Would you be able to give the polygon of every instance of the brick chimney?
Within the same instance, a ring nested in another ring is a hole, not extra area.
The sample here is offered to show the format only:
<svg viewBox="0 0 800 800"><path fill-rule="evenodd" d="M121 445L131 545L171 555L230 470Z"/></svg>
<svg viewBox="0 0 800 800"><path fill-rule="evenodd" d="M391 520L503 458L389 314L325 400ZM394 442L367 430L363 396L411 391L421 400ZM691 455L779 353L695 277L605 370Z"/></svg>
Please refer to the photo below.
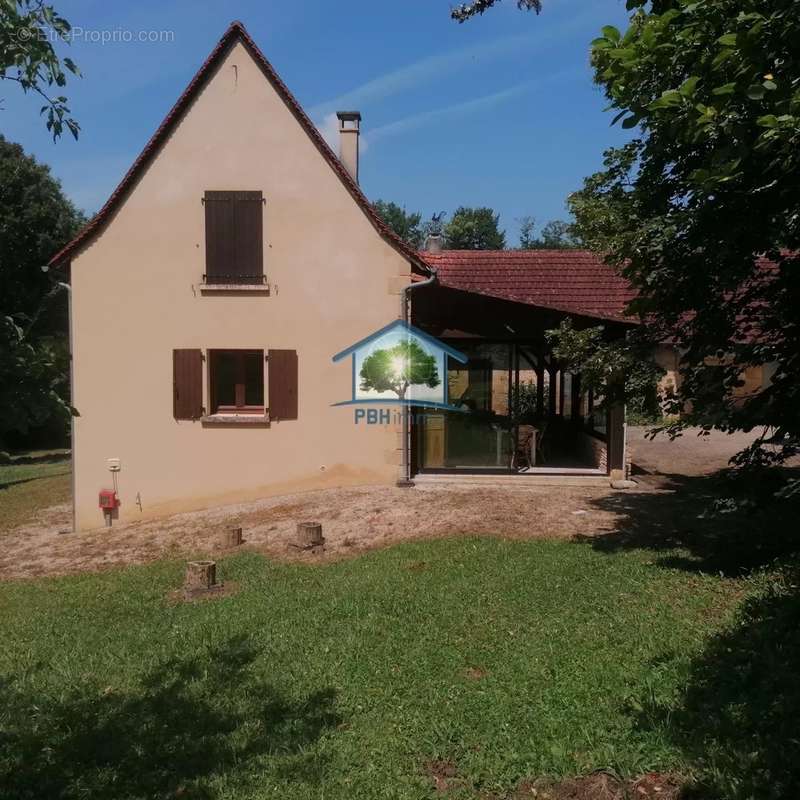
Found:
<svg viewBox="0 0 800 800"><path fill-rule="evenodd" d="M355 182L358 183L359 161L359 142L361 114L356 111L341 111L336 113L339 121L339 158L342 163Z"/></svg>

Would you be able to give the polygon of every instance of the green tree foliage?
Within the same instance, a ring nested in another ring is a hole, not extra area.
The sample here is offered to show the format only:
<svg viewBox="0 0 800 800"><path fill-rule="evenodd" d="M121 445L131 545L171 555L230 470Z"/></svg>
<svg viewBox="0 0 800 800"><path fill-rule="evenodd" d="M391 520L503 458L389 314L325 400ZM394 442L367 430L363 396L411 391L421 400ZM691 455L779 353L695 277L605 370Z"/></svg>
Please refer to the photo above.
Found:
<svg viewBox="0 0 800 800"><path fill-rule="evenodd" d="M506 248L505 232L499 229L499 215L494 213L493 209L487 207L471 208L461 206L457 209L450 220L444 227L444 232L447 248L459 250L499 250Z"/></svg>
<svg viewBox="0 0 800 800"><path fill-rule="evenodd" d="M535 217L527 216L520 219L520 230L519 249L525 250L542 249L575 249L581 247L581 242L574 225L565 221L553 220L543 226L540 237L536 235L536 226Z"/></svg>
<svg viewBox="0 0 800 800"><path fill-rule="evenodd" d="M601 407L605 407L611 403L626 403L637 410L637 414L655 417L659 416L658 400L656 390L657 382L664 372L652 359L652 344L640 329L634 329L621 341L609 338L603 325L577 330L570 319L565 319L558 329L547 331L546 335L552 346L553 355L581 375L582 390L592 389L596 397L602 397Z"/></svg>
<svg viewBox="0 0 800 800"><path fill-rule="evenodd" d="M524 250L535 249L537 241L536 232L536 219L532 216L525 216L518 219L520 231L519 238L519 249Z"/></svg>
<svg viewBox="0 0 800 800"><path fill-rule="evenodd" d="M373 203L374 209L388 226L404 241L415 249L419 249L423 243L423 230L421 226L422 215L417 212L408 212L403 208L393 202L387 202L379 199Z"/></svg>
<svg viewBox="0 0 800 800"><path fill-rule="evenodd" d="M0 451L8 434L27 434L31 428L47 425L55 431L64 431L71 411L68 401L68 381L69 359L67 337L48 337L34 338L26 328L16 323L14 315L4 315L0 320L0 412ZM64 433L58 433L58 439L62 438Z"/></svg>
<svg viewBox="0 0 800 800"><path fill-rule="evenodd" d="M20 146L9 142L0 135L0 439L9 432L25 433L30 427L41 425L54 414L68 415L66 388L68 363L66 346L67 300L65 288L59 277L43 267L51 256L75 234L83 222L83 217L63 195L60 185L51 175L48 168L26 155Z"/></svg>
<svg viewBox="0 0 800 800"><path fill-rule="evenodd" d="M628 227L628 215L631 211L632 170L637 161L640 142L634 141L620 148L612 148L605 152L602 170L586 178L582 189L569 195L567 204L575 219L574 228L576 236L591 250L602 253L611 252L618 233Z"/></svg>
<svg viewBox="0 0 800 800"><path fill-rule="evenodd" d="M683 353L682 384L675 404L686 412L673 432L690 423L732 431L764 425L771 429L740 459L740 463L769 463L797 453L800 429L800 262L791 254L800 248L800 20L797 0L627 0L632 16L624 34L609 25L592 45L596 76L624 128L638 129L641 135L625 148L608 153L604 171L591 177L571 202L581 233L591 245L605 250L640 293L633 309L645 319L654 338L672 337ZM732 401L744 365L777 364L772 384L742 403ZM777 267L768 272L758 262L758 254L765 254ZM774 436L779 449L763 447L765 436Z"/></svg>
<svg viewBox="0 0 800 800"><path fill-rule="evenodd" d="M436 359L425 351L416 341L408 340L400 342L391 348L378 350L372 353L364 360L360 373L362 391L373 390L379 392L394 391L400 399L404 399L409 385L425 385L432 389L440 384Z"/></svg>
<svg viewBox="0 0 800 800"><path fill-rule="evenodd" d="M47 128L56 140L61 135L65 125L77 140L80 126L71 116L66 97L52 93L52 87L63 88L66 84L68 72L79 76L79 70L70 58L59 58L53 45L54 41L68 42L71 29L70 24L56 12L53 6L45 4L42 0L0 0L0 81L16 82L24 92L35 92L46 102L40 111L45 116Z"/></svg>
<svg viewBox="0 0 800 800"><path fill-rule="evenodd" d="M512 389L512 399L509 416L511 425L530 424L539 418L538 403L538 389L535 381L522 381ZM549 402L549 383L544 383L543 388L543 408L547 409Z"/></svg>
<svg viewBox="0 0 800 800"><path fill-rule="evenodd" d="M541 232L540 240L543 249L574 249L580 246L580 243L576 237L572 224L562 220L552 220L544 225Z"/></svg>
<svg viewBox="0 0 800 800"><path fill-rule="evenodd" d="M451 9L451 17L460 23L464 22L476 15L481 15L500 1L498 0L473 0L473 2L459 5ZM542 8L542 0L517 0L517 8L528 11L532 10L539 14Z"/></svg>
<svg viewBox="0 0 800 800"><path fill-rule="evenodd" d="M0 134L0 296L4 313L19 314L36 323L32 332L36 335L66 332L66 298L62 293L57 299L60 305L54 314L52 305L42 307L42 300L50 294L54 284L52 275L42 267L64 244L70 240L85 221L84 217L64 195L59 183L51 174L49 168L26 154L20 145L9 142Z"/></svg>

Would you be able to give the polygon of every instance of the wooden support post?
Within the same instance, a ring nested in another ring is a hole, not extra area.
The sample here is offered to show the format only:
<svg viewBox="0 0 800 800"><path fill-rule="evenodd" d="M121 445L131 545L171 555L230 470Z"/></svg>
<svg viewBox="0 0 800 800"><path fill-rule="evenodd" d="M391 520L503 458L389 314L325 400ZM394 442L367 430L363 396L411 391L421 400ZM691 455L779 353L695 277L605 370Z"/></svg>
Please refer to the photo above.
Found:
<svg viewBox="0 0 800 800"><path fill-rule="evenodd" d="M578 423L582 420L581 405L581 376L577 373L573 373L572 378L572 383L571 414L573 422Z"/></svg>
<svg viewBox="0 0 800 800"><path fill-rule="evenodd" d="M537 414L540 418L544 416L544 359L542 352L538 351L536 359L537 363L536 367L537 385Z"/></svg>
<svg viewBox="0 0 800 800"><path fill-rule="evenodd" d="M512 453L509 465L509 472L513 471L520 438L519 424L520 404L520 347L515 343L509 344L512 362L512 372L509 382L510 386L509 393L510 400L509 407L509 419L513 420L512 439Z"/></svg>
<svg viewBox="0 0 800 800"><path fill-rule="evenodd" d="M556 415L557 401L556 369L551 364L548 369L549 381L548 404L548 414L551 418Z"/></svg>
<svg viewBox="0 0 800 800"><path fill-rule="evenodd" d="M627 477L625 473L625 408L624 403L618 402L611 405L608 410L607 423L607 456L609 475L613 481L624 481Z"/></svg>
<svg viewBox="0 0 800 800"><path fill-rule="evenodd" d="M413 485L413 478L417 473L421 467L420 460L420 438L424 429L417 421L418 415L416 409L412 407L408 411L408 421L409 425L408 440L408 450L410 462L410 467L409 474L411 478L410 483ZM402 485L408 486L409 482L403 481Z"/></svg>

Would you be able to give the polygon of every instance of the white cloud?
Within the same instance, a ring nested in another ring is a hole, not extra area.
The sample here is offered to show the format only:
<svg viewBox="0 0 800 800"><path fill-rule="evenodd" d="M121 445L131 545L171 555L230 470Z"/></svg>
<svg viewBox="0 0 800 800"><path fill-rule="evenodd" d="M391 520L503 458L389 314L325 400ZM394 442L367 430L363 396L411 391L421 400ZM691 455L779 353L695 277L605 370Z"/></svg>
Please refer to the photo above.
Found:
<svg viewBox="0 0 800 800"><path fill-rule="evenodd" d="M408 132L443 119L471 114L482 111L535 89L552 83L564 81L584 75L580 70L570 70L557 73L544 78L523 82L487 95L441 108L415 114L376 128L370 131L367 137L361 136L371 143L383 138Z"/></svg>
<svg viewBox="0 0 800 800"><path fill-rule="evenodd" d="M530 50L535 47L542 49L559 45L562 41L559 35L567 33L572 29L580 29L591 12L570 17L559 24L458 49L440 55L430 56L372 79L347 92L316 105L309 110L311 118L318 119L332 112L346 108L356 108L368 103L384 99L423 84L440 81L442 77L479 62L483 64L488 61Z"/></svg>
<svg viewBox="0 0 800 800"><path fill-rule="evenodd" d="M321 123L317 125L319 131L327 143L336 154L338 151L338 145L339 127L338 120L335 113L328 113L324 118Z"/></svg>

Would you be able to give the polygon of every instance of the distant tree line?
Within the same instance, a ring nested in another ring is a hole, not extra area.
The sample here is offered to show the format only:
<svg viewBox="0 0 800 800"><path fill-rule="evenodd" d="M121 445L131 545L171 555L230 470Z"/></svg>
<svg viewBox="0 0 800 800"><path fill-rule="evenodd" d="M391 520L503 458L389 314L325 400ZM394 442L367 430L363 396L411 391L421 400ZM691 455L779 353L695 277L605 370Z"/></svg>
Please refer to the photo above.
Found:
<svg viewBox="0 0 800 800"><path fill-rule="evenodd" d="M27 155L19 145L9 142L0 135L0 450L25 446L35 442L37 430L50 444L66 440L70 412L68 388L69 352L67 337L67 298L66 275L47 269L46 264L50 257L72 238L86 219L64 195L59 183L50 173L49 168Z"/></svg>
<svg viewBox="0 0 800 800"><path fill-rule="evenodd" d="M47 167L26 154L20 146L0 136L0 460L5 449L65 443L72 410L69 403L69 349L67 337L67 275L46 267L48 259L71 239L86 219L67 198ZM71 114L67 98L62 94L69 75L80 76L80 70L69 57L60 58L53 44L69 45L70 23L43 0L9 0L0 3L0 87L19 87L24 93L37 96L41 104L40 114L55 141L67 130L77 139L81 128Z"/></svg>
<svg viewBox="0 0 800 800"><path fill-rule="evenodd" d="M519 249L527 250L544 249L575 249L585 247L573 224L562 220L552 220L543 225L537 236L536 231L536 222L534 217L526 216L519 219L520 231Z"/></svg>
<svg viewBox="0 0 800 800"><path fill-rule="evenodd" d="M506 232L501 229L499 216L491 207L473 207L459 206L449 219L443 212L424 221L421 212L411 212L393 202L378 200L372 205L385 223L404 241L415 249L423 248L428 235L441 235L444 249L461 250L507 250ZM537 234L537 224L534 217L526 216L519 219L520 235L517 249L525 250L540 249L573 249L581 247L582 243L572 223L561 220L553 220L543 225Z"/></svg>

